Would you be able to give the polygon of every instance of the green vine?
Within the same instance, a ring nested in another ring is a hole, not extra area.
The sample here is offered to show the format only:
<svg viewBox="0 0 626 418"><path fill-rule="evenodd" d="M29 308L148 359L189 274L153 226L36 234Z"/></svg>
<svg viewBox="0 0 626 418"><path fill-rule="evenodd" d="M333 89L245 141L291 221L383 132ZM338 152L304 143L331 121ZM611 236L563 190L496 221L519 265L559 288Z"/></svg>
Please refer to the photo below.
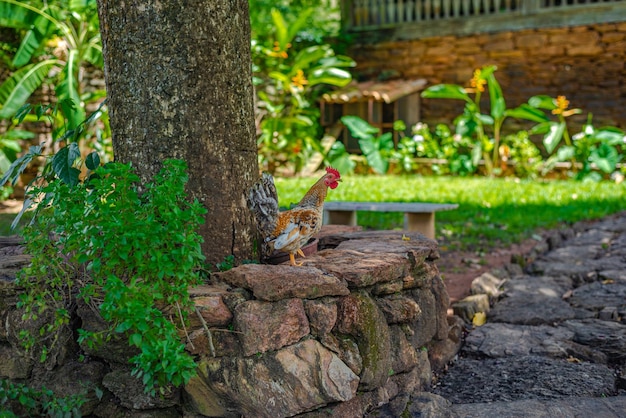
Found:
<svg viewBox="0 0 626 418"><path fill-rule="evenodd" d="M42 326L37 335L22 333L27 350L37 349L43 362L54 348L62 329L68 326L77 300L97 308L109 327L101 333L79 329L79 343L91 347L118 333L127 336L129 345L138 348L139 354L131 358L134 375L141 379L147 392L155 394L157 389L163 394L169 385L178 386L187 382L195 373L195 361L185 352L176 326L163 312L173 311L176 323L184 325L189 311L194 312L187 288L200 282L199 270L204 259L200 246L202 238L195 232L203 220L204 209L198 202L188 203L184 190L187 179L185 162L177 160L167 160L153 182L138 189L139 177L132 172L130 165L110 163L95 169L85 181L74 185L56 180L30 190L30 195L41 197L34 221L23 233L32 262L18 277L19 284L26 288L18 304L25 310L25 318L35 319L45 313L54 319Z"/></svg>

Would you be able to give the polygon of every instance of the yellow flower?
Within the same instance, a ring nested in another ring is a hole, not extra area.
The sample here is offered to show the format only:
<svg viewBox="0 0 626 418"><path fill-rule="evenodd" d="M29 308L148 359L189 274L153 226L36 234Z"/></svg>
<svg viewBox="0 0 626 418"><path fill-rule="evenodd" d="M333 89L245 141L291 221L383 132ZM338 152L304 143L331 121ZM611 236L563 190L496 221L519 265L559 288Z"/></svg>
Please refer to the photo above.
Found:
<svg viewBox="0 0 626 418"><path fill-rule="evenodd" d="M482 77L481 70L477 68L474 72L473 78L470 81L470 83L471 87L475 88L478 92L484 92L485 88L486 80Z"/></svg>
<svg viewBox="0 0 626 418"><path fill-rule="evenodd" d="M294 77L291 79L294 86L299 90L303 90L304 86L308 84L308 81L305 76L302 70L300 69L299 69Z"/></svg>
<svg viewBox="0 0 626 418"><path fill-rule="evenodd" d="M565 96L561 95L556 98L556 106L558 107L552 110L552 114L558 115L562 113L565 117L564 113L565 111L569 106L569 102L566 98Z"/></svg>

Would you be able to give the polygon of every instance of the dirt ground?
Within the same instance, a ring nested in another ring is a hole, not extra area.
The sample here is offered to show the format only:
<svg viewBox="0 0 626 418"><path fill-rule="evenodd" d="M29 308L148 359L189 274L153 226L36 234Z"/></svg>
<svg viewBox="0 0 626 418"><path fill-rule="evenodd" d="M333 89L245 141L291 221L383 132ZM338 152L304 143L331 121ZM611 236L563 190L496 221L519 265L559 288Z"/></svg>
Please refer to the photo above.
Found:
<svg viewBox="0 0 626 418"><path fill-rule="evenodd" d="M483 273L502 266L510 262L512 255L516 255L527 254L537 243L537 241L530 239L519 244L497 249L489 253L483 254L478 254L472 251L450 251L443 249L440 251L441 255L441 259L436 262L438 266L449 294L451 302L457 301L469 295L469 291L472 280ZM22 206L22 202L18 200L7 200L0 203L0 213L18 213Z"/></svg>

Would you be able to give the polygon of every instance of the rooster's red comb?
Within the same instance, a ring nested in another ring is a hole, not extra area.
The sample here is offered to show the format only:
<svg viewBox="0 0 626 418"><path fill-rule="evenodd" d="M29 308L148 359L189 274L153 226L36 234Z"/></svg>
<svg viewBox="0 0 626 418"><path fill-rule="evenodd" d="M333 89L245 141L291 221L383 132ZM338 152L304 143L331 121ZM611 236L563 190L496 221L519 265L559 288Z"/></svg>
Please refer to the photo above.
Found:
<svg viewBox="0 0 626 418"><path fill-rule="evenodd" d="M332 167L326 167L326 172L328 173L332 173L335 177L340 178L340 174L338 170Z"/></svg>

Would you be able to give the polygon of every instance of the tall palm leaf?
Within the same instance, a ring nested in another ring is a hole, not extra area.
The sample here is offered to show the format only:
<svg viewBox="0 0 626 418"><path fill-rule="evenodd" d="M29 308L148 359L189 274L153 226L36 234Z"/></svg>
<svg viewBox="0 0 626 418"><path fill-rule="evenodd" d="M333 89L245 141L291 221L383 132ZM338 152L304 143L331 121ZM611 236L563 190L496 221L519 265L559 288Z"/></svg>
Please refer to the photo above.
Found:
<svg viewBox="0 0 626 418"><path fill-rule="evenodd" d="M62 62L58 60L47 60L38 63L25 66L17 71L0 86L0 118L5 119L12 118L21 106L23 106L36 89L40 86L52 68L61 64Z"/></svg>
<svg viewBox="0 0 626 418"><path fill-rule="evenodd" d="M59 100L63 103L62 110L70 128L76 126L85 116L85 111L80 99L79 69L87 62L98 66L102 66L102 54L97 15L95 11L95 0L72 0L67 3L67 9L58 9L53 1L40 8L15 0L0 0L0 24L24 31L22 41L12 61L13 66L17 69L11 77L0 86L0 118L11 118L15 113L41 85L53 68L55 76L51 81L56 85L55 90ZM56 44L66 47L65 55L54 58L47 58L51 55L43 55L43 48L46 43L54 40ZM38 59L41 60L33 64L28 64Z"/></svg>

